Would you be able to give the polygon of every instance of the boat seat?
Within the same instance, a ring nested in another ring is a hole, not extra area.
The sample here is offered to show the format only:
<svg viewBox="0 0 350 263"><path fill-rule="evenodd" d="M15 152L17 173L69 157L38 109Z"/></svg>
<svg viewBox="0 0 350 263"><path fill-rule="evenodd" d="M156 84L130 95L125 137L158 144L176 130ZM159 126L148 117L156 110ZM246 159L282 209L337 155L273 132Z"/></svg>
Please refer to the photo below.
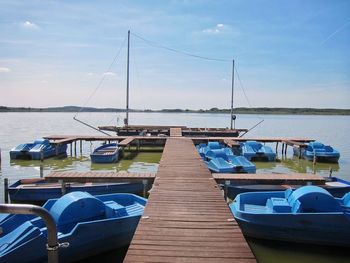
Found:
<svg viewBox="0 0 350 263"><path fill-rule="evenodd" d="M76 191L77 192L72 192L65 195L56 201L52 207L51 206L50 212L54 219L60 231L64 232L65 226L66 226L80 222L91 220L95 220L104 217L105 213L105 206L103 202L95 197L86 192L82 192Z"/></svg>
<svg viewBox="0 0 350 263"><path fill-rule="evenodd" d="M294 201L291 207L291 212L294 213L299 213L301 209L301 204L299 200L295 200L297 201Z"/></svg>
<svg viewBox="0 0 350 263"><path fill-rule="evenodd" d="M322 188L315 186L304 186L297 189L290 194L288 198L288 203L292 206L292 210L296 212L298 211L296 208L299 207L299 211L304 213L325 212L341 212L341 207L339 203L329 192Z"/></svg>
<svg viewBox="0 0 350 263"><path fill-rule="evenodd" d="M108 202L104 202L106 206L105 205L106 216L109 217L114 217L119 216L117 217L127 216L128 214L125 207L119 204L114 201L106 201Z"/></svg>
<svg viewBox="0 0 350 263"><path fill-rule="evenodd" d="M211 149L221 149L222 148L219 143L220 142L208 142L208 148Z"/></svg>
<svg viewBox="0 0 350 263"><path fill-rule="evenodd" d="M293 192L292 188L288 188L285 192L285 199L287 199L288 201L288 199Z"/></svg>
<svg viewBox="0 0 350 263"><path fill-rule="evenodd" d="M350 192L348 192L348 193L344 195L342 199L343 205L349 208L350 208Z"/></svg>
<svg viewBox="0 0 350 263"><path fill-rule="evenodd" d="M273 197L267 200L266 206L274 212L281 213L290 213L292 209L288 202L285 198L281 198Z"/></svg>
<svg viewBox="0 0 350 263"><path fill-rule="evenodd" d="M225 149L212 149L208 151L207 151L205 155L206 155L207 158L212 159L217 158L221 158L225 160L227 160L227 155L225 151L223 150Z"/></svg>

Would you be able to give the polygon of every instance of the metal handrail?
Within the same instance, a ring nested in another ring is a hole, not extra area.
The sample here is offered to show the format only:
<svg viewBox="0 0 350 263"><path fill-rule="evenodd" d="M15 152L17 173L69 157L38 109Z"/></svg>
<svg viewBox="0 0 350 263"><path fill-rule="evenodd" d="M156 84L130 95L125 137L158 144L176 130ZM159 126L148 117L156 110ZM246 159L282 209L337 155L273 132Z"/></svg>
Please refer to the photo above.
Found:
<svg viewBox="0 0 350 263"><path fill-rule="evenodd" d="M41 217L47 227L48 239L48 243L46 247L48 254L48 263L59 263L58 252L59 247L67 247L70 245L67 243L59 244L57 236L57 229L56 224L51 214L45 209L39 206L34 205L22 204L0 204L0 213L21 214L33 214Z"/></svg>

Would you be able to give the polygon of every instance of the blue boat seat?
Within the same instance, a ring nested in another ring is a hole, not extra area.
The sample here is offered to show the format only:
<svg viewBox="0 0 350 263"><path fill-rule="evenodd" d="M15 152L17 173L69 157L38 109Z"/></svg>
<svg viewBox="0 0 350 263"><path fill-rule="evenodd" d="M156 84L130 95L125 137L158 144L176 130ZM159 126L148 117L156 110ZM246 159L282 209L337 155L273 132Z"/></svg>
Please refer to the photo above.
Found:
<svg viewBox="0 0 350 263"><path fill-rule="evenodd" d="M323 149L324 148L324 144L320 142L311 142L309 145L314 149Z"/></svg>
<svg viewBox="0 0 350 263"><path fill-rule="evenodd" d="M69 225L76 224L76 222L82 222L90 220L94 220L102 218L105 216L105 206L103 202L86 192L78 192L72 192L65 195L56 201L54 205L51 207L50 212L56 222L57 226L60 231L65 232L67 226L69 229Z"/></svg>
<svg viewBox="0 0 350 263"><path fill-rule="evenodd" d="M208 142L208 148L213 149L221 149L222 148L220 144L218 143L220 142Z"/></svg>
<svg viewBox="0 0 350 263"><path fill-rule="evenodd" d="M114 201L106 201L108 202L104 202L106 206L105 209L107 218L108 217L112 217L119 216L117 217L127 216L128 214L125 207L119 204Z"/></svg>
<svg viewBox="0 0 350 263"><path fill-rule="evenodd" d="M350 192L349 192L342 197L342 201L343 205L350 208Z"/></svg>
<svg viewBox="0 0 350 263"><path fill-rule="evenodd" d="M266 206L272 211L278 213L290 213L291 211L291 207L287 200L285 198L281 198L273 197L267 200Z"/></svg>
<svg viewBox="0 0 350 263"><path fill-rule="evenodd" d="M325 146L325 148L324 148L326 152L332 152L335 150L330 146Z"/></svg>
<svg viewBox="0 0 350 263"><path fill-rule="evenodd" d="M287 188L289 189L285 190L285 198L288 199L293 192L292 188Z"/></svg>
<svg viewBox="0 0 350 263"><path fill-rule="evenodd" d="M206 157L210 159L219 158L219 157L225 160L227 160L227 155L225 151L223 150L225 149L212 149L206 152Z"/></svg>
<svg viewBox="0 0 350 263"><path fill-rule="evenodd" d="M322 188L315 186L304 186L297 189L289 195L287 199L288 203L292 206L292 211L305 213L312 212L340 212L342 211L341 207L339 203L329 192ZM299 204L295 202L301 202Z"/></svg>

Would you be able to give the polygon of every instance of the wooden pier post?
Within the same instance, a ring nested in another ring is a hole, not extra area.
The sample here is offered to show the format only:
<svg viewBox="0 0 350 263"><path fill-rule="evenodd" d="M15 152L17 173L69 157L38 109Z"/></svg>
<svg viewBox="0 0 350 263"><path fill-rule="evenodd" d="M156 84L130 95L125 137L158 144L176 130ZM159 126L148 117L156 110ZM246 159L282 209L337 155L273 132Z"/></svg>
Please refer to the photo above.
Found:
<svg viewBox="0 0 350 263"><path fill-rule="evenodd" d="M287 153L287 150L288 144L287 143L285 144L284 155L288 154Z"/></svg>
<svg viewBox="0 0 350 263"><path fill-rule="evenodd" d="M143 197L146 198L147 196L147 191L148 181L149 180L145 179L143 181L142 179L143 187Z"/></svg>
<svg viewBox="0 0 350 263"><path fill-rule="evenodd" d="M5 203L9 203L8 192L8 178L4 178L4 201Z"/></svg>
<svg viewBox="0 0 350 263"><path fill-rule="evenodd" d="M284 151L285 143L282 143L282 150L281 151L283 157Z"/></svg>
<svg viewBox="0 0 350 263"><path fill-rule="evenodd" d="M225 180L224 191L224 198L226 202L228 201L227 198L228 191L228 187L230 184L230 180Z"/></svg>
<svg viewBox="0 0 350 263"><path fill-rule="evenodd" d="M42 149L40 152L40 159L42 163L44 159L44 154Z"/></svg>
<svg viewBox="0 0 350 263"><path fill-rule="evenodd" d="M313 159L313 164L316 165L317 159L316 155L314 152Z"/></svg>
<svg viewBox="0 0 350 263"><path fill-rule="evenodd" d="M42 163L39 168L40 168L40 178L43 178L44 176L44 167Z"/></svg>
<svg viewBox="0 0 350 263"><path fill-rule="evenodd" d="M276 142L276 146L275 151L277 155L278 152L278 144L280 143Z"/></svg>
<svg viewBox="0 0 350 263"><path fill-rule="evenodd" d="M63 180L59 180L59 182L61 186L61 190L62 196L66 194L66 186L64 181Z"/></svg>
<svg viewBox="0 0 350 263"><path fill-rule="evenodd" d="M71 141L70 146L70 155L72 158L72 149L73 145Z"/></svg>
<svg viewBox="0 0 350 263"><path fill-rule="evenodd" d="M80 140L80 154L82 157L82 140Z"/></svg>
<svg viewBox="0 0 350 263"><path fill-rule="evenodd" d="M77 156L77 152L76 141L74 141L74 152L75 156Z"/></svg>

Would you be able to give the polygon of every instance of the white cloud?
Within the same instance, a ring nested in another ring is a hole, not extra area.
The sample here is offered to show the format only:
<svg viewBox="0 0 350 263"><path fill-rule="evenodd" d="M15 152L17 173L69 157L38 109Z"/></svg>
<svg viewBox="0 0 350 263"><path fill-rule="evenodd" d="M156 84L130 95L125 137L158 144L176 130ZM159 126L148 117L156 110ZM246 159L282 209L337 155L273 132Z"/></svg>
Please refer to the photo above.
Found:
<svg viewBox="0 0 350 263"><path fill-rule="evenodd" d="M116 74L112 72L108 71L109 72L104 72L103 75L106 76L115 76Z"/></svg>
<svg viewBox="0 0 350 263"><path fill-rule="evenodd" d="M21 26L24 28L29 29L37 29L39 28L38 25L37 25L34 23L30 21L26 21L22 23L21 22Z"/></svg>
<svg viewBox="0 0 350 263"><path fill-rule="evenodd" d="M227 26L221 23L217 24L216 26L202 30L203 33L212 34L218 34L223 32L223 31Z"/></svg>
<svg viewBox="0 0 350 263"><path fill-rule="evenodd" d="M11 72L11 69L6 67L0 67L0 73L7 73Z"/></svg>

